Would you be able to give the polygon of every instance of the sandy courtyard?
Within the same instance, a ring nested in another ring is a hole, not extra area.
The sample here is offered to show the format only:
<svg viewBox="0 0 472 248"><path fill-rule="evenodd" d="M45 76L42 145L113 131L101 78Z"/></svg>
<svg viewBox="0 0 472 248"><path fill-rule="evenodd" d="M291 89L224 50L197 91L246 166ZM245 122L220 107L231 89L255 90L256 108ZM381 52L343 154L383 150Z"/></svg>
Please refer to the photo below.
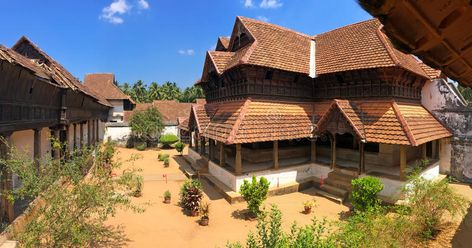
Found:
<svg viewBox="0 0 472 248"><path fill-rule="evenodd" d="M244 242L248 232L255 229L257 221L248 221L240 218L239 212L246 209L246 203L241 203L231 205L211 186L204 181L204 201L208 201L211 205L210 220L210 226L203 227L198 224L199 217L188 217L182 213L181 208L177 205L179 189L186 177L179 169L179 165L176 161L182 162L182 158L178 156L174 150L163 150L159 152L168 153L177 160L171 159L170 168L164 168L163 163L157 160L159 151L147 151L141 152L131 149L119 148L117 157L124 161L134 154L142 155L141 159L135 161L134 166L143 169L141 173L144 178L144 188L142 197L132 199L137 203L142 204L149 203L144 213L136 213L129 211L121 211L107 223L116 226L121 226L128 240L126 244L131 247L225 247L227 241L240 241ZM321 218L325 217L329 220L338 220L341 212L349 210L348 208L319 196L314 196L314 192L309 190L302 192L267 198L266 205L274 204L278 205L284 216L284 225L288 229L294 220L300 224L308 224L314 216ZM310 199L316 199L317 207L310 215L302 214L303 202ZM163 194L167 189L172 193L172 204L163 204ZM167 174L168 182L165 182L163 174ZM124 163L124 168L131 166L130 163Z"/></svg>

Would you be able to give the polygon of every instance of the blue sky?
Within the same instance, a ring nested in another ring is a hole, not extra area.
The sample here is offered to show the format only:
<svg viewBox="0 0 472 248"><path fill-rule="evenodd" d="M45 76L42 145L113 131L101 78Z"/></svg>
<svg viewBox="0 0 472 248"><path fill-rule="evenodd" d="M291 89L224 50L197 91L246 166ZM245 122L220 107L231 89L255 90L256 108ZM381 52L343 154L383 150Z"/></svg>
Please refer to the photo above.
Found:
<svg viewBox="0 0 472 248"><path fill-rule="evenodd" d="M114 72L119 83L134 82L139 79L148 84L153 81L160 83L172 80L182 87L190 86L200 78L206 51L214 47L217 37L230 35L236 15L244 16L263 20L312 35L371 18L365 11L360 8L355 0L174 0L83 0L79 1L65 0L0 0L1 11L0 22L4 24L0 33L0 44L10 47L24 34L65 67L75 76L82 80L85 73L102 72Z"/></svg>

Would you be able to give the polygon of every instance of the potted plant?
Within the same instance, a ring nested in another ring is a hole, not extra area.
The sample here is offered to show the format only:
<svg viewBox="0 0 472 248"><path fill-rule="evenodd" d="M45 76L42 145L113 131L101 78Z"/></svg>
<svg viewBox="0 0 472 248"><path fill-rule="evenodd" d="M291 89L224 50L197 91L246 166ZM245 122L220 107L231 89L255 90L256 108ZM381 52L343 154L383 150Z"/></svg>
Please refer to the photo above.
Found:
<svg viewBox="0 0 472 248"><path fill-rule="evenodd" d="M169 204L170 204L171 200L171 194L169 190L168 190L164 192L164 203Z"/></svg>
<svg viewBox="0 0 472 248"><path fill-rule="evenodd" d="M304 207L304 213L306 214L310 214L313 207L315 207L315 203L314 200L308 200L310 201L306 201L303 203Z"/></svg>
<svg viewBox="0 0 472 248"><path fill-rule="evenodd" d="M164 159L164 167L167 167L165 168L169 167L170 163L169 162L169 158L168 157Z"/></svg>
<svg viewBox="0 0 472 248"><path fill-rule="evenodd" d="M134 175L131 182L131 195L135 197L139 197L142 196L143 184L143 177L138 175Z"/></svg>
<svg viewBox="0 0 472 248"><path fill-rule="evenodd" d="M210 204L206 202L203 202L200 206L200 207L199 211L201 215L201 220L200 218L199 224L203 226L208 226L209 222L209 218Z"/></svg>
<svg viewBox="0 0 472 248"><path fill-rule="evenodd" d="M175 146L176 151L180 154L181 157L183 155L183 151L185 146L184 143L183 143L179 141L179 142L176 143Z"/></svg>
<svg viewBox="0 0 472 248"><path fill-rule="evenodd" d="M202 186L200 182L196 180L192 179L188 180L182 185L180 193L180 204L187 214L191 216L197 216L199 212L200 204L201 200L203 196Z"/></svg>

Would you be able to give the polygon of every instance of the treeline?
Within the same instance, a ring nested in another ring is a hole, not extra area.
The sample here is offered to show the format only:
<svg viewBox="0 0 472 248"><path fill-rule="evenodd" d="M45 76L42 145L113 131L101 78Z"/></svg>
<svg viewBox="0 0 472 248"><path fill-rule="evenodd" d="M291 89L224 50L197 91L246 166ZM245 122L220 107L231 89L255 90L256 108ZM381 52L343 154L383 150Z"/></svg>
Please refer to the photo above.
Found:
<svg viewBox="0 0 472 248"><path fill-rule="evenodd" d="M203 89L199 86L193 85L195 86L188 87L182 90L175 82L171 82L167 81L161 85L153 81L150 85L146 86L142 80L138 80L137 82L131 85L128 83L124 83L119 86L123 92L131 97L135 102L140 103L147 103L151 102L155 100L177 100L180 102L195 102L197 98L203 98L205 97Z"/></svg>

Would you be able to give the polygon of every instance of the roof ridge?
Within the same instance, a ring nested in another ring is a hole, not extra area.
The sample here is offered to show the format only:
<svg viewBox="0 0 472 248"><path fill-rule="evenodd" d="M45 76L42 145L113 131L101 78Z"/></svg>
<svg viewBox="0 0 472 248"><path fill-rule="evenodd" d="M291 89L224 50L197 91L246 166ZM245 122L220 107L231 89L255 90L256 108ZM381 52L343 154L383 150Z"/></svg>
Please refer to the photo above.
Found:
<svg viewBox="0 0 472 248"><path fill-rule="evenodd" d="M311 36L311 38L316 38L318 36L324 35L331 32L340 30L341 29L347 28L353 26L362 24L367 22L378 21L378 19L376 18L372 18L370 19L365 20L355 23L353 23L343 26L330 30Z"/></svg>
<svg viewBox="0 0 472 248"><path fill-rule="evenodd" d="M345 112L343 108L339 105L339 101L338 99L334 99L336 105L344 117L349 123L354 130L359 136L360 138L365 139L366 139L365 134L361 133L360 131L355 125L351 119ZM348 100L343 100L341 101L346 101L349 105L350 103L350 101ZM354 111L354 112L356 115L358 114ZM361 121L362 123L362 120Z"/></svg>
<svg viewBox="0 0 472 248"><path fill-rule="evenodd" d="M286 31L292 32L298 35L303 36L310 39L313 37L309 35L292 29L288 28L275 24L255 19L242 16L237 16L238 19L239 17L241 21L245 20L251 22L257 23L271 27Z"/></svg>
<svg viewBox="0 0 472 248"><path fill-rule="evenodd" d="M396 102L397 101L392 100L391 105L397 118L400 122L402 126L402 128L406 135L409 141L412 146L417 146L417 144L416 140L413 135L409 126L409 125L401 113L401 112Z"/></svg>
<svg viewBox="0 0 472 248"><path fill-rule="evenodd" d="M400 61L396 55L395 56L394 52L387 42L387 41L382 32L381 31L381 26L379 26L376 30L376 34L379 39L384 47L386 49L387 53L392 60L395 65L397 66L401 66L403 67Z"/></svg>
<svg viewBox="0 0 472 248"><path fill-rule="evenodd" d="M249 105L252 101L251 97L247 98L245 102L241 108L240 112L237 119L234 124L232 129L227 139L226 144L231 144L233 143L238 130L245 116Z"/></svg>

